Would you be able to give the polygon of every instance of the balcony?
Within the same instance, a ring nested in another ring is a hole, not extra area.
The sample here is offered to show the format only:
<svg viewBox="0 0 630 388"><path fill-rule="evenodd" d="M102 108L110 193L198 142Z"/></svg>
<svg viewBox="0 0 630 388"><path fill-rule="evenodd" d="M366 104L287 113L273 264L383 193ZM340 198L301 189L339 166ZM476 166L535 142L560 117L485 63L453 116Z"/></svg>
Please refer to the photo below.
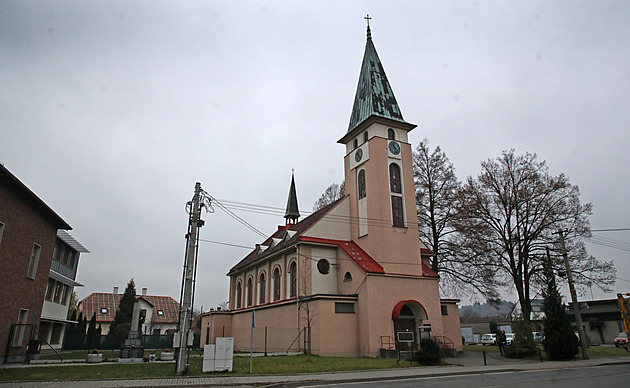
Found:
<svg viewBox="0 0 630 388"><path fill-rule="evenodd" d="M76 276L76 272L75 268L71 268L54 259L53 258L51 266L51 270L52 270L74 281Z"/></svg>

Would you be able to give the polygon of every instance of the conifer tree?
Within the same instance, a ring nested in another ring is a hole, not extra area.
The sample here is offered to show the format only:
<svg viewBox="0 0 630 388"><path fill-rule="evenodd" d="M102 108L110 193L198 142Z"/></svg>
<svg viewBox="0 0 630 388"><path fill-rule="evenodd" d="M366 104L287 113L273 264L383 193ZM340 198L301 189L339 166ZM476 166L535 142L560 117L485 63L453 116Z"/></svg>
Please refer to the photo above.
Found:
<svg viewBox="0 0 630 388"><path fill-rule="evenodd" d="M543 291L544 302L543 307L545 314L543 321L544 327L544 334L543 347L549 359L554 360L568 360L574 358L578 351L578 342L565 311L552 269L548 260L543 270L546 281L546 287Z"/></svg>
<svg viewBox="0 0 630 388"><path fill-rule="evenodd" d="M136 291L134 279L132 278L127 285L119 303L114 320L110 328L110 334L114 335L119 341L121 341L126 338L130 330L133 313L133 308L136 301Z"/></svg>

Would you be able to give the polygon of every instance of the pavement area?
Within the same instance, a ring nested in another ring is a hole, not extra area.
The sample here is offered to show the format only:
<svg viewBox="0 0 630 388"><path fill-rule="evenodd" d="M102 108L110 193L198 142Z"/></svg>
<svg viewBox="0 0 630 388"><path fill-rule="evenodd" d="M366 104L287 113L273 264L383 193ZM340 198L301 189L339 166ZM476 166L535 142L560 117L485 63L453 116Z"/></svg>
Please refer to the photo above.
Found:
<svg viewBox="0 0 630 388"><path fill-rule="evenodd" d="M455 375L555 369L586 367L616 364L630 364L630 357L626 356L567 361L544 361L511 359L502 357L495 353L485 353L485 366L483 352L463 352L452 358L446 358L445 361L451 365L430 367L423 366L400 369L393 369L341 372L286 375L262 375L230 376L184 377L132 379L113 379L37 382L0 383L0 387L13 388L21 387L26 388L85 388L118 387L195 387L218 386L240 386L287 385L294 386L300 383L337 383L359 381L382 380L395 380L401 378L450 376ZM42 364L31 364L27 365L3 366L25 368L26 374L29 367L42 366ZM83 363L78 365L90 365Z"/></svg>

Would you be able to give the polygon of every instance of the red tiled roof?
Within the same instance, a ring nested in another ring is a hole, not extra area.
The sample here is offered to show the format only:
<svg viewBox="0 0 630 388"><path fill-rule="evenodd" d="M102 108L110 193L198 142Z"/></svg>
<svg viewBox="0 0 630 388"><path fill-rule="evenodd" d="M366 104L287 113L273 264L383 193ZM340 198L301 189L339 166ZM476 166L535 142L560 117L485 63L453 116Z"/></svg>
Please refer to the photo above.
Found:
<svg viewBox="0 0 630 388"><path fill-rule="evenodd" d="M93 314L96 314L97 323L109 323L113 321L121 298L123 294L103 293L92 293L87 297L80 301L83 316L89 320ZM178 322L179 307L179 303L169 296L141 295L136 295L137 300L141 298L153 306L152 322L157 323L173 323ZM101 308L107 308L108 312L104 314L101 313ZM162 310L165 315L158 315L157 310Z"/></svg>
<svg viewBox="0 0 630 388"><path fill-rule="evenodd" d="M353 241L345 241L324 239L302 236L299 241L328 243L337 245L365 272L378 273L385 273L385 272L382 266L372 258L361 248Z"/></svg>
<svg viewBox="0 0 630 388"><path fill-rule="evenodd" d="M428 266L426 264L422 263L422 268L423 276L430 277L434 277L439 278L439 275L435 272Z"/></svg>
<svg viewBox="0 0 630 388"><path fill-rule="evenodd" d="M278 228L278 230L263 242L261 245L269 247L263 251L255 249L233 267L232 267L228 273L230 275L235 272L274 254L288 247L293 245L299 241L301 235L325 215L340 202L346 197L344 197L316 211L301 221L296 224ZM282 239L277 245L270 246L273 238ZM284 239L286 231L295 232L291 237Z"/></svg>

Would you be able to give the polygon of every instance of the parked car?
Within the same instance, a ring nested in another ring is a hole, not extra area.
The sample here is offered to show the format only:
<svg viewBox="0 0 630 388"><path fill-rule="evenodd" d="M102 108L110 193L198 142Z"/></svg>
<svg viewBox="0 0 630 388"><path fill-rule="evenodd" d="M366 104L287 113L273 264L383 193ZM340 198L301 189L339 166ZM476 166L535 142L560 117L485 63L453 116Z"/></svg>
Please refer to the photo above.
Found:
<svg viewBox="0 0 630 388"><path fill-rule="evenodd" d="M628 345L628 337L626 333L624 332L620 332L614 340L614 343L616 347L624 347Z"/></svg>
<svg viewBox="0 0 630 388"><path fill-rule="evenodd" d="M507 333L505 334L506 338L506 343L508 346L512 344L513 338L514 340L515 334L513 333Z"/></svg>
<svg viewBox="0 0 630 388"><path fill-rule="evenodd" d="M540 343L542 342L543 338L543 336L538 332L532 332L533 338L535 342Z"/></svg>
<svg viewBox="0 0 630 388"><path fill-rule="evenodd" d="M483 346L488 345L496 345L496 334L484 334L481 339L481 343Z"/></svg>

